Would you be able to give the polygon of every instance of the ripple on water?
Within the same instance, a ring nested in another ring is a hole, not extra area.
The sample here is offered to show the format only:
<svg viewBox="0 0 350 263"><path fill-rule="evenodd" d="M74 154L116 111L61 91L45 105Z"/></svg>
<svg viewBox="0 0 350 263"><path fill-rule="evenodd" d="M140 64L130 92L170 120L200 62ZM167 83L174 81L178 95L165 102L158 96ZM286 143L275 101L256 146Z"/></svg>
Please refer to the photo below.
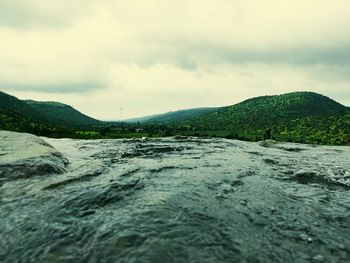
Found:
<svg viewBox="0 0 350 263"><path fill-rule="evenodd" d="M350 250L350 230L348 218L350 218L350 194L348 186L350 149L346 148L309 147L305 145L283 144L274 144L267 148L254 143L214 139L180 138L141 140L104 140L90 141L49 139L49 142L71 160L66 174L47 177L36 177L4 183L0 190L0 262L7 262L322 262L349 262Z"/></svg>

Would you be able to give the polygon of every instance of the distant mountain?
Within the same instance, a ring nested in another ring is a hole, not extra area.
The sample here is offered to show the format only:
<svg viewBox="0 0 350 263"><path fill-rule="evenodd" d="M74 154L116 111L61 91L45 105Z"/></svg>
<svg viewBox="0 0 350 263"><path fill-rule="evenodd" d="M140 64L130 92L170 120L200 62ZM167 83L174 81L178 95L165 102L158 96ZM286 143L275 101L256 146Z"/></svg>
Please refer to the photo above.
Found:
<svg viewBox="0 0 350 263"><path fill-rule="evenodd" d="M128 123L143 123L147 121L162 115L164 114L155 114L153 115L149 115L141 117L134 118L123 120L123 122Z"/></svg>
<svg viewBox="0 0 350 263"><path fill-rule="evenodd" d="M343 105L325 96L311 92L294 92L286 94L274 96L266 96L249 99L221 110L204 115L192 120L182 122L181 125L190 127L197 130L222 130L231 131L239 136L244 135L258 136L264 133L265 129L271 129L274 136L297 137L301 140L307 138L312 138L316 142L319 140L325 143L330 142L332 134L340 140L350 138L350 110ZM321 136L314 136L318 133ZM328 138L320 138L323 136Z"/></svg>
<svg viewBox="0 0 350 263"><path fill-rule="evenodd" d="M58 128L67 128L67 129L85 126L97 125L101 122L85 115L76 110L70 106L61 103L53 102L40 102L29 100L22 100L0 91L0 129L34 132L38 130Z"/></svg>
<svg viewBox="0 0 350 263"><path fill-rule="evenodd" d="M173 111L161 114L153 115L137 118L126 120L125 122L131 123L135 123L138 122L142 124L165 124L173 122L178 122L193 119L225 108L226 107L209 107L203 108L205 107L201 108L197 108L174 111Z"/></svg>

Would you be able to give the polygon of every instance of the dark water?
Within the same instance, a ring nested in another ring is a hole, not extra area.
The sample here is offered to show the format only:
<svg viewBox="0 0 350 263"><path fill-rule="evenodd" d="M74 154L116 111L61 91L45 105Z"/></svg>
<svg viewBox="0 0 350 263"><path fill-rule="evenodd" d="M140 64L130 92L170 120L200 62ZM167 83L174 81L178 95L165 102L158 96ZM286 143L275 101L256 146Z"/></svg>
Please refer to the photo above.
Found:
<svg viewBox="0 0 350 263"><path fill-rule="evenodd" d="M0 189L0 262L263 262L350 262L350 149L346 147L319 147L291 144L280 144L267 148L254 143L213 139L204 140L192 139L175 140L169 139L143 141L127 140L103 140L91 141L47 139L50 143L64 154L71 162L67 174L36 177L6 182Z"/></svg>

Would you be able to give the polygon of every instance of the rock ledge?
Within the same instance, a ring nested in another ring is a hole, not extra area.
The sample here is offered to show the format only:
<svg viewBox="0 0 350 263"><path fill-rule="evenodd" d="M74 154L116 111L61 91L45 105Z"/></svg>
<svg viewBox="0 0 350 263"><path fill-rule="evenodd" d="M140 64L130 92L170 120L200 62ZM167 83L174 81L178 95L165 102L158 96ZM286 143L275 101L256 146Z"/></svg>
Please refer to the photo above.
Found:
<svg viewBox="0 0 350 263"><path fill-rule="evenodd" d="M11 179L24 178L37 175L45 175L57 173L65 173L65 168L69 162L64 156L49 144L42 139L34 135L23 133L4 131L0 131L0 179Z"/></svg>

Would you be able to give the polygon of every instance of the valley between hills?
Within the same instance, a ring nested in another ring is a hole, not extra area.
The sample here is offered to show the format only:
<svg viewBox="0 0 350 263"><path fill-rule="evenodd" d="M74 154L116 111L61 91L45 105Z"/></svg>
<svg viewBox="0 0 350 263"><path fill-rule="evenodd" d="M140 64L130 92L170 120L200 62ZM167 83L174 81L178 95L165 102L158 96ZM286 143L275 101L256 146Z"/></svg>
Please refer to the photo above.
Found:
<svg viewBox="0 0 350 263"><path fill-rule="evenodd" d="M198 108L176 111L117 122L109 122L97 120L82 113L70 106L59 102L41 102L30 100L21 100L4 92L0 92L0 129L4 130L31 133L36 135L57 138L101 139L112 138L129 138L183 136L214 137L252 141L258 141L266 139L302 143L336 145L350 145L350 108L339 103L323 95L311 92L295 92L273 96L266 96L251 98L234 105L214 108Z"/></svg>

